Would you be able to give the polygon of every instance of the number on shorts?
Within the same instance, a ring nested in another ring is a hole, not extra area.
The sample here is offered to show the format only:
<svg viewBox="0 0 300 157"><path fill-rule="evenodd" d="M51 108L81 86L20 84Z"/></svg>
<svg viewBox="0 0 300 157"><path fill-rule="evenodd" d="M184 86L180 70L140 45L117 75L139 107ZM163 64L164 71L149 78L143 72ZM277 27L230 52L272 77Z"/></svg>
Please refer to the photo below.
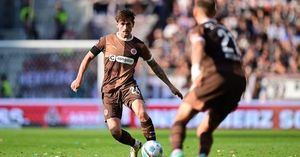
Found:
<svg viewBox="0 0 300 157"><path fill-rule="evenodd" d="M130 87L130 89L131 93L136 95L140 95L140 91L138 87L136 86L134 87Z"/></svg>

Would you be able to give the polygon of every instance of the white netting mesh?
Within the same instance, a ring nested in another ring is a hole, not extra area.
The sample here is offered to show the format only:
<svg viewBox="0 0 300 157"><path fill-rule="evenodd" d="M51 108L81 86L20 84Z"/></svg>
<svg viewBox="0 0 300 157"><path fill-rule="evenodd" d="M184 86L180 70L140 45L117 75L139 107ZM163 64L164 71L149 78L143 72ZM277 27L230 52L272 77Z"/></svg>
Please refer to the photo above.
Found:
<svg viewBox="0 0 300 157"><path fill-rule="evenodd" d="M33 42L30 41L16 42L11 41L6 43L5 47L2 43L0 50L0 73L7 77L13 90L13 97L76 97L74 96L82 97L95 97L98 95L97 76L97 60L94 60L87 70L81 90L76 93L71 92L69 87L71 82L75 77L80 63L83 57L89 48L88 46L80 43L79 41L75 43L70 42L63 43L53 41ZM92 45L94 41L90 41L90 45ZM72 46L76 48L69 48Z"/></svg>

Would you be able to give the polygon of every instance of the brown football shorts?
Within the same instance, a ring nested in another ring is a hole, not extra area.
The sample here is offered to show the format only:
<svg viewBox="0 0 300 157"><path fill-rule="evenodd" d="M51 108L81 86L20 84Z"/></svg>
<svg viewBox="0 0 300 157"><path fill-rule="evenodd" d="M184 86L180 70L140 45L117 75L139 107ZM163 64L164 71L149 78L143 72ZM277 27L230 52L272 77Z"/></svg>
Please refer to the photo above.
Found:
<svg viewBox="0 0 300 157"><path fill-rule="evenodd" d="M244 76L233 74L229 74L231 73L226 74L214 73L214 74L204 77L195 88L191 89L184 98L183 102L191 105L195 109L199 111L204 111L210 108L216 109L221 112L225 113L229 113L237 107L241 97L245 89L246 85L246 80Z"/></svg>
<svg viewBox="0 0 300 157"><path fill-rule="evenodd" d="M123 105L124 105L132 109L131 106L134 100L139 99L143 101L145 101L144 100L140 91L137 85L135 84L130 84L132 85L124 86L120 87L119 89L113 92L106 93L102 93L102 99L104 108L103 113L104 111L105 121L110 118L117 118L121 119L122 115Z"/></svg>

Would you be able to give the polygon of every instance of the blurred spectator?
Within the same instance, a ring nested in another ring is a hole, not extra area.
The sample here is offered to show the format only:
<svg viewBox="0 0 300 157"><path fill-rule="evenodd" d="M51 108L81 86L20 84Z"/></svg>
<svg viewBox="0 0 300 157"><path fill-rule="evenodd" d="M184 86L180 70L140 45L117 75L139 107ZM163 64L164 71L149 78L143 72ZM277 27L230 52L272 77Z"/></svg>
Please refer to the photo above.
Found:
<svg viewBox="0 0 300 157"><path fill-rule="evenodd" d="M294 74L299 74L300 66L300 8L299 1L295 0L262 0L258 1L252 0L217 0L218 4L218 12L217 19L226 26L237 40L237 44L241 51L243 58L243 62L247 76L254 78L259 82L267 74L281 74L285 75ZM93 9L93 13L90 18L91 22L88 28L90 34L90 39L98 39L98 37L115 31L112 26L115 24L112 17L116 10L123 8L130 8L136 12L137 16L136 29L138 33L148 37L149 46L152 50L153 54L157 61L169 74L174 76L183 75L188 75L189 61L188 55L184 53L184 49L190 47L184 43L188 31L194 24L194 20L192 17L192 10L191 1L179 0L151 0L147 1L143 0L126 0L122 1L102 0L90 0L90 5ZM22 5L21 17L22 21L33 21L33 11L28 0ZM64 32L69 17L64 11L61 16L57 13L57 26L62 28L60 32ZM31 22L24 22L25 29L32 38L37 37L30 27ZM255 86L255 92L254 97L258 97L260 88L258 82ZM63 38L63 33L57 33L57 39ZM40 64L47 65L48 56ZM154 15L156 18L153 23L149 22ZM69 5L63 6L68 10ZM44 67L40 65L35 67ZM151 75L151 69L148 74ZM60 6L63 12L64 9Z"/></svg>
<svg viewBox="0 0 300 157"><path fill-rule="evenodd" d="M61 3L56 3L55 7L56 11L55 16L55 26L56 30L55 39L62 39L67 29L68 15L63 7Z"/></svg>
<svg viewBox="0 0 300 157"><path fill-rule="evenodd" d="M95 14L106 14L108 10L108 2L104 1L97 0L93 2L93 10Z"/></svg>
<svg viewBox="0 0 300 157"><path fill-rule="evenodd" d="M8 98L9 97L13 97L13 93L11 84L10 83L7 78L6 74L2 74L1 76L0 89L0 97Z"/></svg>
<svg viewBox="0 0 300 157"><path fill-rule="evenodd" d="M164 29L163 33L164 37L168 38L168 39L170 38L179 31L179 27L177 23L176 24L176 20L175 17L169 17L167 20L167 24L165 28Z"/></svg>
<svg viewBox="0 0 300 157"><path fill-rule="evenodd" d="M218 0L219 10L217 17L218 20L231 30L237 41L242 53L245 70L248 77L256 75L256 80L260 81L262 77L268 74L295 74L299 73L300 61L300 22L299 18L300 14L300 8L299 1L294 0L284 1L274 1L270 0L254 1L241 0L237 1L231 0ZM153 32L153 41L150 41L154 50L159 53L161 64L173 74L179 74L186 75L183 68L184 67L188 68L184 62L188 62L188 60L182 59L185 56L181 53L186 46L184 42L187 31L193 25L193 21L190 17L192 9L188 1L182 1L178 0L173 2L173 9L168 18L166 26L162 28L163 31L156 29ZM253 95L257 98L259 94L259 82L255 84L255 92ZM178 58L182 58L179 62Z"/></svg>
<svg viewBox="0 0 300 157"><path fill-rule="evenodd" d="M172 11L172 0L168 1L164 0L153 0L155 4L154 13L158 15L159 19L157 23L157 27L162 28L164 28L167 23L166 24L167 19L170 15Z"/></svg>
<svg viewBox="0 0 300 157"><path fill-rule="evenodd" d="M24 0L21 2L23 2L21 6L20 13L20 19L22 23L24 30L26 34L26 38L29 39L37 39L39 38L38 33L36 29L34 15L34 11L32 7L31 6L30 0Z"/></svg>

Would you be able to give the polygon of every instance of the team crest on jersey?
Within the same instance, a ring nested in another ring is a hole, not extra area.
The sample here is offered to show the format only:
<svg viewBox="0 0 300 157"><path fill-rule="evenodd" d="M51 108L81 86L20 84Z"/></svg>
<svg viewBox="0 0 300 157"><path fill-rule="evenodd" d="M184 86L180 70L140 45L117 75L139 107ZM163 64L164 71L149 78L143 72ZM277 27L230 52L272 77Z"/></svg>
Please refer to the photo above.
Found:
<svg viewBox="0 0 300 157"><path fill-rule="evenodd" d="M134 48L133 47L130 51L132 55L133 53L133 55L137 54L137 50Z"/></svg>

